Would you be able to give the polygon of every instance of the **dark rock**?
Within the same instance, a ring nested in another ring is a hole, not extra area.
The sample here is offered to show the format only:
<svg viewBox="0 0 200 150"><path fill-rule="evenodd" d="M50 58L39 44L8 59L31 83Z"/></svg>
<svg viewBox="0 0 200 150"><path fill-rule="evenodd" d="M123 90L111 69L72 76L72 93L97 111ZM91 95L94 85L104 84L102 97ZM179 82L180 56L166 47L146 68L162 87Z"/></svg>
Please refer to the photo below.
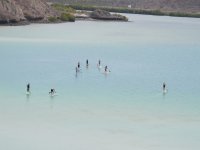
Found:
<svg viewBox="0 0 200 150"><path fill-rule="evenodd" d="M98 9L94 11L90 14L90 17L94 19L105 20L113 20L124 21L128 21L128 19L124 16L117 14L112 14L109 12L104 10Z"/></svg>

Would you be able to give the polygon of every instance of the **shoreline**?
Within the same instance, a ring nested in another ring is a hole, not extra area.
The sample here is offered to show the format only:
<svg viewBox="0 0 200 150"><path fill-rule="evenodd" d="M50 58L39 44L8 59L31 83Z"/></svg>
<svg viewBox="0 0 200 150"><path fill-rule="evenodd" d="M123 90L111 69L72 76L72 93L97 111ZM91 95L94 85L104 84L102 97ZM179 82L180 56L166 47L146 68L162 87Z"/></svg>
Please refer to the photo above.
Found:
<svg viewBox="0 0 200 150"><path fill-rule="evenodd" d="M54 22L52 22L45 20L31 21L33 20L29 21L31 20L25 20L27 21L22 21L10 23L0 23L0 27L3 26L24 26L32 24L52 24L67 23L71 23L71 21L64 21L58 20Z"/></svg>
<svg viewBox="0 0 200 150"><path fill-rule="evenodd" d="M143 10L127 8L117 7L113 7L95 6L77 5L67 5L65 6L73 9L76 10L76 13L72 14L74 15L75 21L100 21L111 22L109 21L116 22L125 22L122 20L112 20L98 19L92 18L85 13L84 12L88 12L93 11L97 9L99 9L107 11L111 13L117 13L136 14L147 15L160 16L179 17L196 18L200 18L200 14L178 13L180 12L162 12L158 10ZM0 27L3 26L21 26L33 24L54 24L70 22L72 21L63 21L59 19L54 20L56 21L51 21L43 19L41 20L25 20L17 22L0 23ZM77 12L80 11L79 13ZM82 10L83 12L81 12ZM128 20L127 22L129 22Z"/></svg>

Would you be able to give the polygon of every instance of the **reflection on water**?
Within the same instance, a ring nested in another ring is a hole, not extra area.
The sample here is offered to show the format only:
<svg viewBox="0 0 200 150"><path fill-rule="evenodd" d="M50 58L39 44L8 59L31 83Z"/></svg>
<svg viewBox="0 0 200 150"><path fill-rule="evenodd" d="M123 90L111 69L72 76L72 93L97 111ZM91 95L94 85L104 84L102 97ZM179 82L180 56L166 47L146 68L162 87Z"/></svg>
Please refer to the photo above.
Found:
<svg viewBox="0 0 200 150"><path fill-rule="evenodd" d="M50 104L50 109L53 110L54 106L54 102L55 96L49 96L50 98L49 102Z"/></svg>
<svg viewBox="0 0 200 150"><path fill-rule="evenodd" d="M31 93L26 93L26 100L28 103L31 95Z"/></svg>

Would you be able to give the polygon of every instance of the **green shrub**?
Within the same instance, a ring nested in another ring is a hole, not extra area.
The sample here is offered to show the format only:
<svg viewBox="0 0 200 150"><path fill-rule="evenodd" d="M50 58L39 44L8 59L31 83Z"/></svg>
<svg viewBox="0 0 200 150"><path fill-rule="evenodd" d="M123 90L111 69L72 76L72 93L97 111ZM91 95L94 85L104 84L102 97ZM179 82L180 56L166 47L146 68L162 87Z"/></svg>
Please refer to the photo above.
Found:
<svg viewBox="0 0 200 150"><path fill-rule="evenodd" d="M63 21L67 21L74 22L75 20L75 19L74 15L67 13L62 13L60 17L60 20Z"/></svg>
<svg viewBox="0 0 200 150"><path fill-rule="evenodd" d="M51 6L58 11L64 13L75 13L76 11L72 8L68 6L66 6L62 4L52 4Z"/></svg>
<svg viewBox="0 0 200 150"><path fill-rule="evenodd" d="M51 22L57 22L58 19L55 17L51 17L53 16L49 17L48 16L48 21Z"/></svg>
<svg viewBox="0 0 200 150"><path fill-rule="evenodd" d="M200 14L196 14L186 13L176 12L172 12L168 14L170 15L168 16L172 16L183 17L187 17L200 18Z"/></svg>

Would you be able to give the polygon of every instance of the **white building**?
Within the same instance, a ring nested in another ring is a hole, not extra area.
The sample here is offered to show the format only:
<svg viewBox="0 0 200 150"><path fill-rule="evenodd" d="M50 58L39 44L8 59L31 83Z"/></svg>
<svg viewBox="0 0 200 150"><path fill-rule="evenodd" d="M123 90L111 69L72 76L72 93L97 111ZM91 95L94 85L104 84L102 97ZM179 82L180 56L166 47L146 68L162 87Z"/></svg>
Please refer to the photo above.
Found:
<svg viewBox="0 0 200 150"><path fill-rule="evenodd" d="M128 5L128 8L132 8L132 6L130 5Z"/></svg>

